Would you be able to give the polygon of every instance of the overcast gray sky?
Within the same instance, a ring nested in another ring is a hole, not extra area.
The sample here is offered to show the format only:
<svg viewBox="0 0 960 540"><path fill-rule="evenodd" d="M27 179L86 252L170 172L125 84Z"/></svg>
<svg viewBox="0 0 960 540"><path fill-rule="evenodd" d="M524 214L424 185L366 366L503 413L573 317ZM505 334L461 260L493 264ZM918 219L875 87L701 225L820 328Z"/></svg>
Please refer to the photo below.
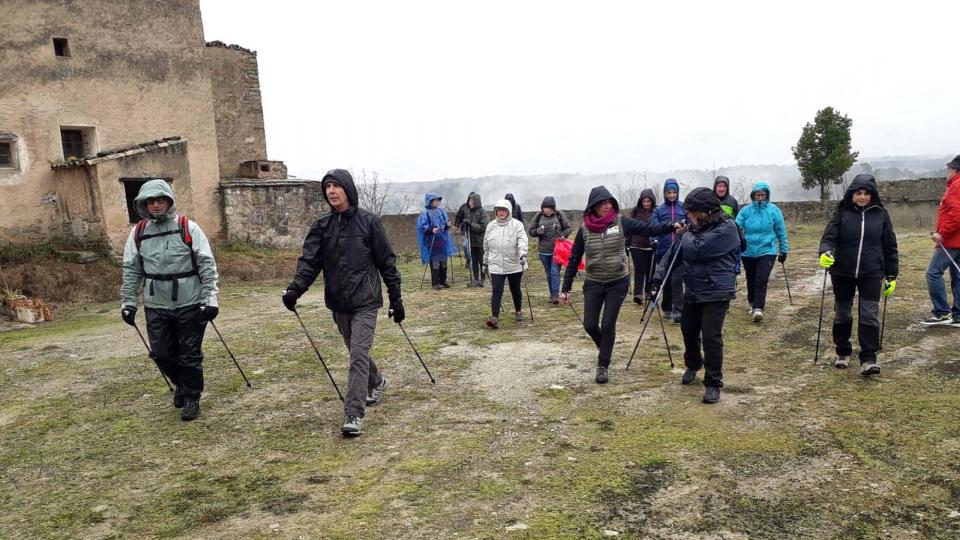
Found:
<svg viewBox="0 0 960 540"><path fill-rule="evenodd" d="M206 39L238 44L257 51L270 158L284 160L293 175L318 178L333 167L375 170L395 181L429 180L447 177L564 172L652 171L761 163L792 164L791 147L819 108L830 105L853 118L853 147L865 156L957 153L960 106L960 1L722 1L612 2L520 1L375 1L201 0Z"/></svg>

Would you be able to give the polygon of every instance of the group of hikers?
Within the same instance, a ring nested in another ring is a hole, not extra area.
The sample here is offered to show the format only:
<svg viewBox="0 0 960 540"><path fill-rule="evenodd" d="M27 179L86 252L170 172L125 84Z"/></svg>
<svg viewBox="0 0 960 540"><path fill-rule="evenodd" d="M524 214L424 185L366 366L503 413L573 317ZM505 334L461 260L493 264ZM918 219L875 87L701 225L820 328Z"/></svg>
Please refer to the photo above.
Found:
<svg viewBox="0 0 960 540"><path fill-rule="evenodd" d="M749 315L756 324L763 321L769 276L776 262L784 263L790 248L782 213L772 201L770 187L761 181L751 189L749 203L742 208L730 193L730 180L719 175L712 188L698 187L681 200L679 183L673 178L664 181L662 204L651 189L644 189L630 212L621 212L620 204L605 186L594 187L589 193L582 224L575 229L550 195L526 229L519 205L510 193L493 205L493 220L486 213L478 193L471 193L450 224L439 194L427 193L416 226L423 264L430 267L433 289L448 287L448 258L459 251L451 229L459 231L470 272L468 287L485 287L488 276L492 284L490 328L498 329L504 285L509 285L517 322L523 320L521 282L527 263L529 236L537 239L537 252L545 271L551 304L568 303L575 278L583 273L583 327L598 349L595 383L607 383L618 316L633 281L633 300L663 311L663 317L680 323L685 348L682 384L693 384L703 368L704 403L717 403L723 386L723 323L733 298L741 265L746 276ZM197 418L204 384L201 345L206 325L218 316L218 272L209 242L198 225L177 212L173 190L164 179L146 181L134 202L143 219L132 229L124 249L121 317L133 327L142 295L152 359L175 387L173 403L185 421ZM388 382L371 355L379 308L383 307L381 280L386 284L390 318L399 326L405 318L397 260L380 218L358 206L358 191L348 170L334 169L322 178L322 191L331 211L318 218L306 236L293 279L282 294L282 304L296 314L297 301L323 273L324 300L349 352L349 373L341 431L346 437L362 434L365 408L380 403ZM859 293L857 328L861 375L878 375L877 353L880 349L879 301L895 291L899 266L896 236L872 174L859 174L853 179L827 224L818 246L819 263L831 278L836 306L832 330L836 368L847 368L852 354L853 299ZM960 326L960 158L947 163L947 189L940 204L933 238L935 249L925 276L933 308L920 324ZM948 302L942 274L950 270L953 305Z"/></svg>

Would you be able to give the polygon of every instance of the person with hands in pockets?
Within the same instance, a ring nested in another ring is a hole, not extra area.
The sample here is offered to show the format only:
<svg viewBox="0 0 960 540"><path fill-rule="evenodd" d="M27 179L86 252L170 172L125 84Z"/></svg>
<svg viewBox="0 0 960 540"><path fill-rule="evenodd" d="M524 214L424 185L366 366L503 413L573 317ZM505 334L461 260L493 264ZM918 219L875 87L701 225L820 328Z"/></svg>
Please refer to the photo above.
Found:
<svg viewBox="0 0 960 540"><path fill-rule="evenodd" d="M121 294L122 298L121 318L128 324L134 327L139 295L142 288L147 331L152 357L162 372L175 386L173 406L181 410L181 420L192 421L200 415L200 397L204 387L202 342L207 323L218 316L218 273L216 263L208 240L198 224L177 212L174 191L164 179L155 179L144 182L133 204L143 219L133 229L128 237L123 253Z"/></svg>
<svg viewBox="0 0 960 540"><path fill-rule="evenodd" d="M373 343L378 311L383 305L380 278L384 280L388 292L390 312L396 325L403 322L405 313L401 297L401 275L396 266L396 257L379 217L358 207L358 192L351 174L342 168L328 171L322 180L323 195L331 210L316 221L304 239L303 252L298 261L294 278L282 295L283 304L291 311L295 311L298 298L306 292L322 271L324 278L324 300L350 354L348 390L344 396L345 421L341 429L343 436L357 436L362 433L365 408L379 403L388 383L370 354Z"/></svg>

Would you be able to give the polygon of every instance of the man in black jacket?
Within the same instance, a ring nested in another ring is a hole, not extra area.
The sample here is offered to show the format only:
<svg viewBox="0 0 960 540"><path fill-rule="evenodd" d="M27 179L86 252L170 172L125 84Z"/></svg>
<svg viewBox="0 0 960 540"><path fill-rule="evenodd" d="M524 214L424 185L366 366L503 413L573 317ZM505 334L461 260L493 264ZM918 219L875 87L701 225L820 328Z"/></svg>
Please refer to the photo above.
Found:
<svg viewBox="0 0 960 540"><path fill-rule="evenodd" d="M332 212L323 215L317 220L305 238L302 255L298 261L294 279L283 293L282 300L287 309L294 311L297 299L305 293L321 271L324 275L324 299L350 353L349 381L344 401L345 421L341 430L345 436L361 435L365 406L378 404L388 383L369 354L373 341L378 311L383 305L380 281L381 275L387 286L390 310L395 323L400 324L405 317L401 296L401 276L396 266L396 258L381 222L377 216L358 207L358 193L349 171L336 169L328 172L322 180L324 197Z"/></svg>

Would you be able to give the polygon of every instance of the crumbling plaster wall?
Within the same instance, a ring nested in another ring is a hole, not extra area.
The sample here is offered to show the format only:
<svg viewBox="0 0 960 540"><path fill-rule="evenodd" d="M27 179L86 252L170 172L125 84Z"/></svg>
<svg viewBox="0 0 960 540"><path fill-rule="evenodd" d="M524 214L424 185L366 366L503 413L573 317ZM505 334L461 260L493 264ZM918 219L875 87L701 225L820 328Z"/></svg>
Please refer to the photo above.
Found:
<svg viewBox="0 0 960 540"><path fill-rule="evenodd" d="M235 45L226 45L220 42L207 43L204 54L210 73L216 126L220 171L220 178L240 177L239 169L241 162L267 159L265 132L260 90L257 58L256 53Z"/></svg>

